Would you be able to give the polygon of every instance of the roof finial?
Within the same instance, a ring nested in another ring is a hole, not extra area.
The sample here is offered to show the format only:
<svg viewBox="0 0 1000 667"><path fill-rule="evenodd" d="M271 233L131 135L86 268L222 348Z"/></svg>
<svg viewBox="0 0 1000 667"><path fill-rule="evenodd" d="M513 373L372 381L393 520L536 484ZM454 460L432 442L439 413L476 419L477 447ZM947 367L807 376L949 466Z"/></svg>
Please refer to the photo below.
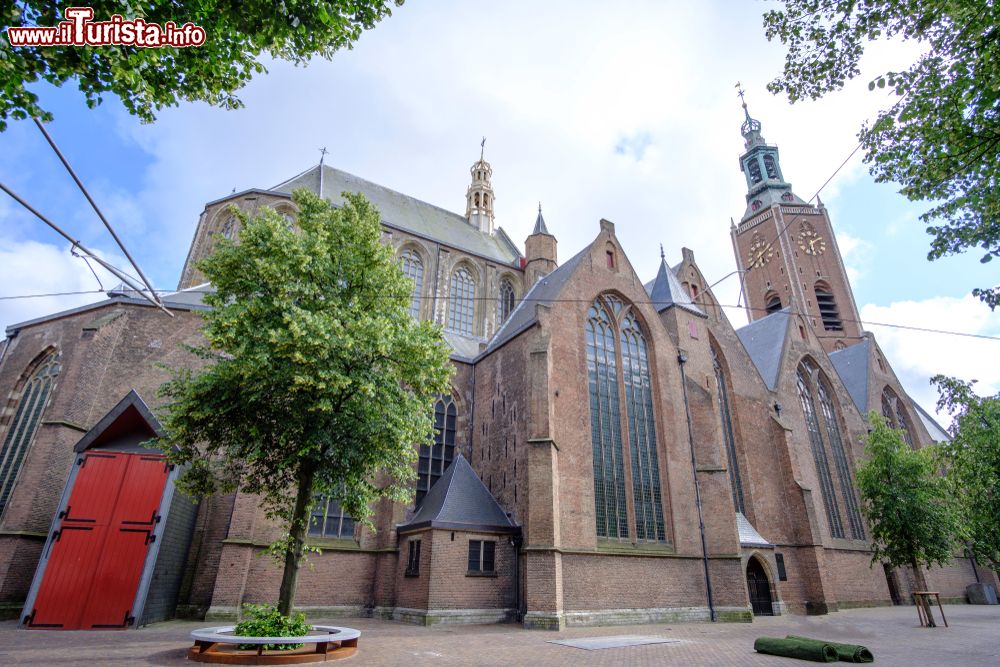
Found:
<svg viewBox="0 0 1000 667"><path fill-rule="evenodd" d="M317 149L321 152L321 157L319 165L319 197L323 199L324 173L323 167L325 156L328 152L325 146L320 149Z"/></svg>
<svg viewBox="0 0 1000 667"><path fill-rule="evenodd" d="M760 122L750 117L745 99L745 91L742 87L740 82L738 81L735 86L737 89L737 93L741 100L745 115L745 121L741 128L741 132L748 142L748 146L751 139L751 135L759 135L761 127ZM756 138L762 143L763 139L758 136Z"/></svg>
<svg viewBox="0 0 1000 667"><path fill-rule="evenodd" d="M539 200L538 207L538 211L540 215L542 212L542 208L541 203Z"/></svg>
<svg viewBox="0 0 1000 667"><path fill-rule="evenodd" d="M664 250L663 245L664 244L660 243L660 251L661 261L665 261L665 254Z"/></svg>
<svg viewBox="0 0 1000 667"><path fill-rule="evenodd" d="M484 158L484 153L486 137L484 135L481 142L481 160L485 159Z"/></svg>
<svg viewBox="0 0 1000 667"><path fill-rule="evenodd" d="M317 149L321 152L320 166L322 166L324 162L325 156L328 152L328 151L325 147L321 147L323 148Z"/></svg>

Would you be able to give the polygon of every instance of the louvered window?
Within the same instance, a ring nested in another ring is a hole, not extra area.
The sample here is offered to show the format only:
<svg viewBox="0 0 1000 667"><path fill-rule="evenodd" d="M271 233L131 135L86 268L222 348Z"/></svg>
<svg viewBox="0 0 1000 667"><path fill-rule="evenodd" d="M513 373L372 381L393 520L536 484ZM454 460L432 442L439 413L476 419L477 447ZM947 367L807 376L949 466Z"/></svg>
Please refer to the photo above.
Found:
<svg viewBox="0 0 1000 667"><path fill-rule="evenodd" d="M816 300L825 331L843 331L843 324L833 294L825 284L820 283L815 286Z"/></svg>

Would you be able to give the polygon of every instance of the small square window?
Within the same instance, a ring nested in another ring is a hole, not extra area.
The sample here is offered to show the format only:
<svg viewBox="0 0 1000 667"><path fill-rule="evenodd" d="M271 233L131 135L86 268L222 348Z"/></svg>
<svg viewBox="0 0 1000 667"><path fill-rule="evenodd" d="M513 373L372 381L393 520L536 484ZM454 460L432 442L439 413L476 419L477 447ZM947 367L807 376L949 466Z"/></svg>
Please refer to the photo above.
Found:
<svg viewBox="0 0 1000 667"><path fill-rule="evenodd" d="M469 574L495 574L495 551L496 541L469 540L468 563L468 570Z"/></svg>
<svg viewBox="0 0 1000 667"><path fill-rule="evenodd" d="M421 540L412 540L408 542L408 552L407 565L405 573L406 576L419 576L420 550Z"/></svg>

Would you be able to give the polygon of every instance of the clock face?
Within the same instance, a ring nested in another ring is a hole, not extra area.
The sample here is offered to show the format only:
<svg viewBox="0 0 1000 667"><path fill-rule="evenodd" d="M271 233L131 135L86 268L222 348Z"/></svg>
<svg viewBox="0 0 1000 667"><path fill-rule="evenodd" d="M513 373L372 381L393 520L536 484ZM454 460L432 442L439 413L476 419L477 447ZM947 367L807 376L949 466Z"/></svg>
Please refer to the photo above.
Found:
<svg viewBox="0 0 1000 667"><path fill-rule="evenodd" d="M770 243L767 243L756 233L752 239L747 257L747 262L750 267L755 268L763 267L773 256L774 252L773 247Z"/></svg>
<svg viewBox="0 0 1000 667"><path fill-rule="evenodd" d="M822 255L826 248L826 241L814 230L810 227L803 227L798 236L798 244L799 248L809 255Z"/></svg>

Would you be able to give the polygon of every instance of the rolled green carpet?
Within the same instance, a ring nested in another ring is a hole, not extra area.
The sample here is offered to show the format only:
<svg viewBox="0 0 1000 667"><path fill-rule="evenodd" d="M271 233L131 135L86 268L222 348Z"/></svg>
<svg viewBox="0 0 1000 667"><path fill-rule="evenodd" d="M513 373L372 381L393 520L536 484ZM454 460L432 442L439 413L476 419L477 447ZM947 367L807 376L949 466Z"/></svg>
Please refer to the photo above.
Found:
<svg viewBox="0 0 1000 667"><path fill-rule="evenodd" d="M786 639L790 639L815 643L833 647L836 651L840 661L859 663L870 663L874 661L873 655L869 649L864 646L855 644L846 644L812 639L803 637L788 635Z"/></svg>
<svg viewBox="0 0 1000 667"><path fill-rule="evenodd" d="M819 662L836 662L838 658L837 651L831 646L812 640L803 641L796 639L786 638L760 637L755 641L754 648L757 652L784 657L788 657Z"/></svg>

